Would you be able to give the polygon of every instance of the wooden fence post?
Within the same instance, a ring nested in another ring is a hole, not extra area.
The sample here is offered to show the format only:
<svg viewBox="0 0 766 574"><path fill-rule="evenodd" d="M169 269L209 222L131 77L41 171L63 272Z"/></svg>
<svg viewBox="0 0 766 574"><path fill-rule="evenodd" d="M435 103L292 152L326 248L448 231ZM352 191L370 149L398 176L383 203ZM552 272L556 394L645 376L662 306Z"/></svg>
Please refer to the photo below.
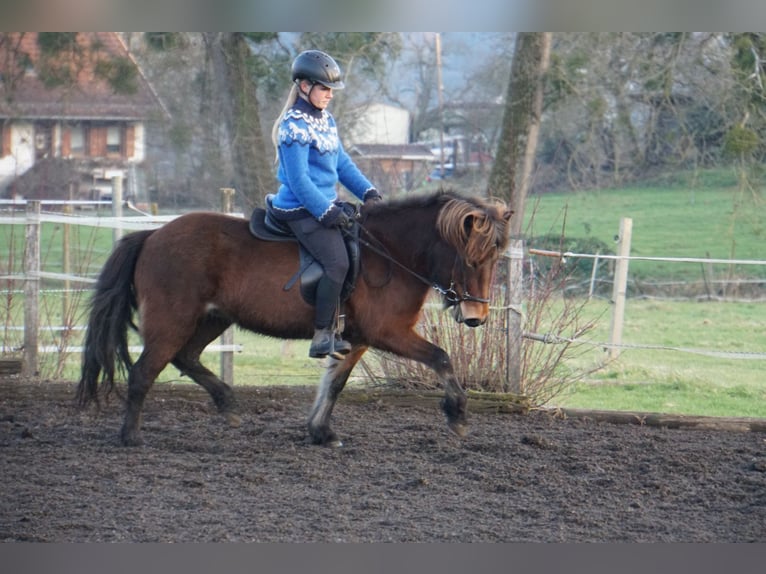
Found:
<svg viewBox="0 0 766 574"><path fill-rule="evenodd" d="M522 367L521 369L522 353L522 315L521 311L523 299L523 270L524 242L520 239L512 239L509 244L508 255L506 299L506 371L505 392L511 392L519 395L523 394Z"/></svg>
<svg viewBox="0 0 766 574"><path fill-rule="evenodd" d="M27 377L37 376L39 372L38 357L39 312L40 250L40 201L29 201L27 204L26 217L24 266L24 335L22 376Z"/></svg>
<svg viewBox="0 0 766 574"><path fill-rule="evenodd" d="M621 345L625 308L628 272L630 250L632 231L632 218L621 218L618 240L618 257L616 261L612 300L614 306L611 323L610 334L610 342L609 357L615 360L620 354L620 350L617 346Z"/></svg>
<svg viewBox="0 0 766 574"><path fill-rule="evenodd" d="M220 360L221 380L228 385L233 385L233 363L234 351L230 350L234 343L234 327L228 327L220 337L220 344L224 347L221 351ZM232 201L235 190L232 188L221 188L220 191L222 195L221 199L222 203L222 213L232 213Z"/></svg>

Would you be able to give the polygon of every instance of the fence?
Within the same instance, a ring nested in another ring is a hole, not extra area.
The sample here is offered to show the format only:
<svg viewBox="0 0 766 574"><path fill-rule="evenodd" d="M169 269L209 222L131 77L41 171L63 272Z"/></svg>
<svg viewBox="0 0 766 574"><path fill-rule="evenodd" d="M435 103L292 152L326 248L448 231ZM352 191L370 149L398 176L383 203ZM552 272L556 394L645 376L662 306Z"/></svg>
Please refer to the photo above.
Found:
<svg viewBox="0 0 766 574"><path fill-rule="evenodd" d="M124 216L122 212L123 203L120 182L115 182L112 202L82 201L6 201L0 202L9 212L0 217L0 225L25 225L23 266L21 274L8 273L0 276L9 285L23 282L24 310L23 341L19 349L10 348L4 344L0 347L0 352L4 354L23 351L20 367L22 376L37 376L39 372L39 353L63 353L82 352L82 347L61 344L55 345L41 345L39 341L42 328L40 324L40 311L41 280L62 281L66 309L66 299L73 285L80 286L73 291L81 291L82 287L96 282L95 277L72 274L69 265L69 228L74 225L113 229L112 240L117 241L125 231L156 228L178 216L153 216L142 212L140 217ZM62 225L62 272L43 271L41 267L41 226L43 222ZM233 329L229 329L222 336L219 344L208 345L205 352L221 352L221 378L230 383L233 379L233 353L242 349L233 342ZM95 207L110 206L112 217L73 215L71 207ZM222 188L222 208L224 212L231 213L233 189ZM71 325L51 326L48 330L69 332L82 331L84 327ZM41 213L42 205L65 207L62 213ZM13 210L25 206L24 217L19 217ZM140 352L142 346L131 346L131 352ZM15 329L6 318L6 331Z"/></svg>
<svg viewBox="0 0 766 574"><path fill-rule="evenodd" d="M747 353L673 347L660 345L624 345L622 339L628 279L628 267L630 261L648 261L682 263L699 263L707 266L716 263L731 265L766 265L766 260L752 260L697 258L683 258L648 256L630 256L630 249L632 234L632 220L624 217L620 223L619 235L617 235L618 251L617 255L608 255L552 251L532 248L528 250L529 254L561 259L572 258L594 259L593 271L590 280L589 297L593 294L597 268L599 260L608 260L615 261L615 268L612 293L613 312L611 318L610 337L608 342L596 344L607 349L612 359L618 356L623 348L663 349L729 358L765 360L766 354L760 353ZM555 342L556 338L537 334L527 334L528 337L545 342ZM574 342L571 338L567 342Z"/></svg>
<svg viewBox="0 0 766 574"><path fill-rule="evenodd" d="M30 376L38 374L38 353L60 353L81 351L78 346L39 345L40 324L39 309L40 283L44 279L63 282L63 292L68 293L72 285L86 286L95 282L94 277L72 274L68 264L68 246L63 247L63 268L61 272L43 271L40 264L40 227L43 222L59 224L63 227L63 243L67 242L69 227L75 225L114 229L113 240L119 239L123 232L157 227L177 216L151 216L142 212L140 217L122 215L118 191L115 195L120 208L106 202L66 202L70 205L83 205L111 206L111 217L62 213L41 213L41 205L59 205L65 202L4 202L14 208L22 204L26 207L23 219L16 215L0 216L0 224L25 225L25 250L22 274L8 274L0 277L10 284L19 282L24 284L24 303L23 374ZM620 230L618 255L610 255L546 251L533 248L526 250L530 255L563 258L590 258L594 260L594 271L591 277L591 293L599 260L612 260L616 264L612 293L613 311L611 319L610 337L608 342L591 343L607 349L612 356L617 356L622 349L638 347L624 344L621 336L624 317L629 261L640 260L706 264L718 263L745 265L766 265L766 261L748 260L722 260L662 257L630 257L631 221L622 220ZM522 308L524 304L522 278L525 249L522 240L513 240L507 254L508 267L505 305L500 309L504 314L503 336L507 357L505 363L507 387L512 389L520 387L520 342L522 338L548 343L573 340L547 334L524 332ZM221 336L220 344L208 346L207 351L221 352L221 375L226 382L233 382L233 353L242 349L233 343L233 329ZM721 356L764 360L766 355L754 353L729 353L717 350L709 351L643 344L640 348L659 348ZM230 213L233 190L226 188L222 191L222 209ZM50 329L82 330L81 326L69 325ZM1 348L4 354L13 349Z"/></svg>

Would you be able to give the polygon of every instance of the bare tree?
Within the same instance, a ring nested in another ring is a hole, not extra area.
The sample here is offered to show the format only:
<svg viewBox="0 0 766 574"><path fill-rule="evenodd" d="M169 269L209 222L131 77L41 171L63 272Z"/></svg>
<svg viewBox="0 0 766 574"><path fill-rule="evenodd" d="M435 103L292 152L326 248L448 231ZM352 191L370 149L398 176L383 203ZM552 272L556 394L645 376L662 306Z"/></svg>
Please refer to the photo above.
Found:
<svg viewBox="0 0 766 574"><path fill-rule="evenodd" d="M540 186L577 189L619 185L671 169L693 169L712 165L719 161L722 138L732 113L732 76L727 54L729 49L723 35L702 33L591 33L587 34L559 34L555 36L545 100L545 113L536 184Z"/></svg>

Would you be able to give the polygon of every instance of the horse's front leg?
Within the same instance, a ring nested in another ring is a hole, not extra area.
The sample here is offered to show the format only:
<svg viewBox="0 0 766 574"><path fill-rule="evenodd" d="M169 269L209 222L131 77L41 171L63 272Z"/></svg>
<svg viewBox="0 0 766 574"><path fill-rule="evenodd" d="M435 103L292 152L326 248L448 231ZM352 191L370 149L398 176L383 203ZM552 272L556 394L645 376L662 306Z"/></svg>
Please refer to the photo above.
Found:
<svg viewBox="0 0 766 574"><path fill-rule="evenodd" d="M467 431L467 396L455 375L449 355L441 348L429 342L412 330L405 333L398 333L390 337L378 347L406 358L418 361L428 366L436 372L443 386L445 394L441 402L441 407L446 417L448 428L458 436L464 436Z"/></svg>
<svg viewBox="0 0 766 574"><path fill-rule="evenodd" d="M354 367L368 347L355 347L341 361L333 358L328 358L328 363L325 371L321 379L312 410L308 420L308 430L314 444L338 447L342 446L342 442L330 426L330 418L337 399L344 387Z"/></svg>
<svg viewBox="0 0 766 574"><path fill-rule="evenodd" d="M430 365L438 375L444 387L445 394L441 401L441 407L446 417L448 428L457 435L461 437L467 433L467 396L454 373L451 361L447 353L441 348L434 346L433 355L434 359Z"/></svg>

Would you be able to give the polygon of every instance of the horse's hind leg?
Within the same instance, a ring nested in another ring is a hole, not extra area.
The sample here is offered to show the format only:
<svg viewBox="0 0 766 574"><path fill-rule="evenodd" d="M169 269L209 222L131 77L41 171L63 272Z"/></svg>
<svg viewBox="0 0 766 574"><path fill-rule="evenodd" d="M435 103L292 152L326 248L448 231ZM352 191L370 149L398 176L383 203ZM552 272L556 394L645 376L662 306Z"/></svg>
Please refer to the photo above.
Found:
<svg viewBox="0 0 766 574"><path fill-rule="evenodd" d="M312 440L316 444L339 447L342 443L336 434L330 427L330 416L339 395L346 383L352 370L367 349L367 347L354 347L341 361L333 358L328 358L328 365L322 377L308 422L308 430Z"/></svg>
<svg viewBox="0 0 766 574"><path fill-rule="evenodd" d="M140 356L131 369L128 378L127 402L123 425L120 434L121 442L126 446L137 446L143 444L140 432L143 403L150 388L156 378L168 363L168 359L163 359L145 348Z"/></svg>
<svg viewBox="0 0 766 574"><path fill-rule="evenodd" d="M233 389L200 362L200 355L206 346L222 334L231 323L221 318L209 317L200 323L200 324L192 337L176 355L172 360L172 364L206 390L210 395L219 412L224 415L231 426L238 426L240 422L239 416L235 413L236 403Z"/></svg>

